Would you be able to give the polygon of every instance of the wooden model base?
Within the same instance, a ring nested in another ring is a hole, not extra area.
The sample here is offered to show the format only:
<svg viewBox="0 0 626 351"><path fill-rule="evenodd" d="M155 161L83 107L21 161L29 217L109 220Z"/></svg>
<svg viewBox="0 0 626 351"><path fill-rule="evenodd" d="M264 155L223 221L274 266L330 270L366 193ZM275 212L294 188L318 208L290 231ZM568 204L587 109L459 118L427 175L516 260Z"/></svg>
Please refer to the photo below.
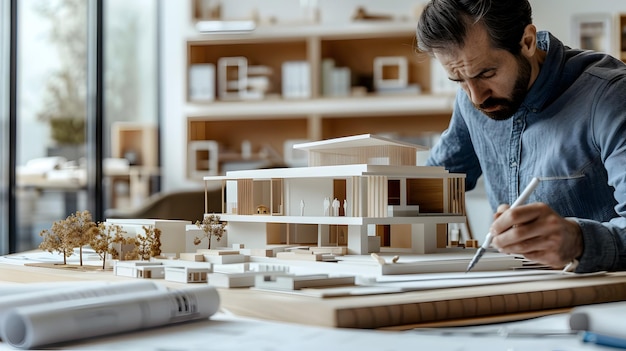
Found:
<svg viewBox="0 0 626 351"><path fill-rule="evenodd" d="M443 323L464 320L464 324L471 323L464 319L473 318L476 322L483 318L496 318L513 320L521 315L547 314L555 310L589 304L624 300L626 293L626 272L562 279L457 288L447 288L410 292L326 298L317 298L289 293L248 289L220 289L221 307L241 316L331 327L364 328L408 328L418 324ZM110 271L93 272L43 268L54 266L49 264L24 266L0 263L0 281L25 283L36 282L107 280L113 281L126 280L131 278L114 276ZM186 286L181 283L163 281L165 285L173 287Z"/></svg>
<svg viewBox="0 0 626 351"><path fill-rule="evenodd" d="M484 286L433 290L395 294L386 294L318 299L279 292L233 289L221 293L223 307L236 314L250 317L330 327L363 328L379 328L458 320L461 319L508 315L520 313L548 313L553 310L595 303L622 301L626 295L626 272L584 278L505 284L494 286Z"/></svg>
<svg viewBox="0 0 626 351"><path fill-rule="evenodd" d="M102 266L88 265L83 265L83 266L76 264L51 263L28 263L24 265L27 266L49 268L79 272L88 272L103 271ZM110 271L113 269L109 267L105 271Z"/></svg>

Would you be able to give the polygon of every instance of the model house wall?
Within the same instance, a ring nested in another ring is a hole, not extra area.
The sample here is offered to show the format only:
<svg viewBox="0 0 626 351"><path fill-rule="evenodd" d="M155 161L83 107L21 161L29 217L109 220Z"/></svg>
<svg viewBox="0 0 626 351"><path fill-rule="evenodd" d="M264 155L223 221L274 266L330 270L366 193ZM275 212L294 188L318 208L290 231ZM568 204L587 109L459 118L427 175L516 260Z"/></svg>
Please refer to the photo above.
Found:
<svg viewBox="0 0 626 351"><path fill-rule="evenodd" d="M190 224L190 221L174 220L150 219L116 219L113 218L105 220L107 224L115 224L120 225L125 232L127 236L135 236L139 234L144 234L143 226L151 226L161 230L161 252L164 254L178 254L182 252L186 252L185 233L186 225Z"/></svg>

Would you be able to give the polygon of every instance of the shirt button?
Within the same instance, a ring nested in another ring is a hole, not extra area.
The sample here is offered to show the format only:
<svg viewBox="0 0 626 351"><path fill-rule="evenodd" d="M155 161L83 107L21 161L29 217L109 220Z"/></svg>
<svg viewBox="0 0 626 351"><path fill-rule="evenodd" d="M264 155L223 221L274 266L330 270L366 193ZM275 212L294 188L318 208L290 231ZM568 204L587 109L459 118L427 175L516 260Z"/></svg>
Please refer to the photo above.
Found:
<svg viewBox="0 0 626 351"><path fill-rule="evenodd" d="M510 163L511 168L512 167L516 167L517 166L517 162L514 161Z"/></svg>
<svg viewBox="0 0 626 351"><path fill-rule="evenodd" d="M537 109L535 108L533 108L532 111L533 113L537 113Z"/></svg>

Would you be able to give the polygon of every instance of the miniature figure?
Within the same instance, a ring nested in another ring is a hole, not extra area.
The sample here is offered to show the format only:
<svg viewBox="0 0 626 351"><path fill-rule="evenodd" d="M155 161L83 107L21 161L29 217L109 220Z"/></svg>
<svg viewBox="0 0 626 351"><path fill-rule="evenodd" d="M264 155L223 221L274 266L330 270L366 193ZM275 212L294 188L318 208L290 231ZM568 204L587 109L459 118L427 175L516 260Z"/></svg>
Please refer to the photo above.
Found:
<svg viewBox="0 0 626 351"><path fill-rule="evenodd" d="M340 203L338 199L336 198L334 198L332 203L333 213L332 215L336 217L339 216L339 209Z"/></svg>
<svg viewBox="0 0 626 351"><path fill-rule="evenodd" d="M323 204L324 212L324 216L328 216L330 215L329 211L330 205L330 201L328 197L325 197L324 200Z"/></svg>

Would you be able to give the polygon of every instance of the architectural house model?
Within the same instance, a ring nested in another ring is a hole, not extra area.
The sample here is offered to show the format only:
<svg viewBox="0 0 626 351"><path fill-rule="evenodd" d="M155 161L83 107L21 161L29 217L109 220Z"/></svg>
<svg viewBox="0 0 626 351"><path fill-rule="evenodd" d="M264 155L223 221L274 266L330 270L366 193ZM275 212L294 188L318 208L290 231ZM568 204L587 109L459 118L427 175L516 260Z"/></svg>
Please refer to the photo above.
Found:
<svg viewBox="0 0 626 351"><path fill-rule="evenodd" d="M420 146L369 134L298 144L294 148L308 152L308 167L263 169L227 172L224 176L204 176L205 184L219 182L222 188L222 207L221 220L228 222L228 242L242 244L249 248L260 248L276 245L347 246L347 254L363 254L385 250L413 253L432 253L448 245L448 225L466 222L465 203L465 174L452 174L440 167L416 166L417 151L427 149Z"/></svg>

